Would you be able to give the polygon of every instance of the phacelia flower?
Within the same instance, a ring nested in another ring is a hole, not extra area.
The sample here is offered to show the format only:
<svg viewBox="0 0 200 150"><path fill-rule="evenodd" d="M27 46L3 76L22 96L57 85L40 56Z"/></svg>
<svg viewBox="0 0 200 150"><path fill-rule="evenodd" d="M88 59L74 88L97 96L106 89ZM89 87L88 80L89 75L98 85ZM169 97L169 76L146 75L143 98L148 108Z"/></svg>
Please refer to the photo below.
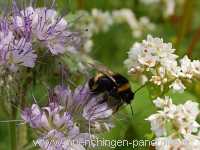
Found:
<svg viewBox="0 0 200 150"><path fill-rule="evenodd" d="M80 34L77 32L72 32L69 28L68 22L62 17L53 9L43 8L38 8L28 7L23 10L16 10L13 17L13 29L14 29L23 36L27 38L29 38L33 41L38 41L48 48L53 55L62 54L68 50L69 51L74 51L78 50L81 45L81 41L82 41Z"/></svg>
<svg viewBox="0 0 200 150"><path fill-rule="evenodd" d="M24 38L17 39L14 35L14 34L10 29L7 20L1 20L0 25L1 23L0 32L0 64L7 68L8 68L13 71L15 71L18 69L19 65L32 68L34 67L37 56L32 48L32 44Z"/></svg>
<svg viewBox="0 0 200 150"><path fill-rule="evenodd" d="M21 115L22 119L32 127L39 135L38 143L40 147L44 149L48 149L46 143L50 143L49 145L49 149L53 149L56 147L67 150L71 147L76 147L76 149L83 149L89 143L84 143L85 141L89 141L91 137L94 137L94 133L98 131L103 131L107 127L112 128L110 120L113 112L106 102L104 97L100 95L98 96L91 95L88 85L86 85L77 87L73 92L70 89L63 86L56 86L53 92L50 92L49 100L49 104L44 107L40 107L36 104L34 104L29 108L25 108ZM57 145L49 140L54 139L58 141L59 145ZM73 143L75 140L77 144Z"/></svg>

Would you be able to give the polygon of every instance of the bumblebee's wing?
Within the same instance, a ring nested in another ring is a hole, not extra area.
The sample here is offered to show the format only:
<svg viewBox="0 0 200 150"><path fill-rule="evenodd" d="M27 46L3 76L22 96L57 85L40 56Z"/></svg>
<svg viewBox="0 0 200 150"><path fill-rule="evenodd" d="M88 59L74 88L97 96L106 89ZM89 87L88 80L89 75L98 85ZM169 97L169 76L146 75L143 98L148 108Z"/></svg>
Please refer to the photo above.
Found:
<svg viewBox="0 0 200 150"><path fill-rule="evenodd" d="M105 66L101 64L96 62L95 60L94 62L90 62L88 63L89 67L95 68L96 70L110 78L117 86L116 80L113 78L114 73L109 69Z"/></svg>
<svg viewBox="0 0 200 150"><path fill-rule="evenodd" d="M94 69L107 76L116 84L117 84L114 78L112 77L114 73L108 68L104 65L95 60L88 56L83 54L78 55L76 54L71 53L67 54L64 54L70 57L69 58L73 57L77 59L75 60L78 60L82 65L88 69Z"/></svg>
<svg viewBox="0 0 200 150"><path fill-rule="evenodd" d="M103 65L95 61L93 62L88 62L89 66L96 69L100 72L105 73L103 74L108 74L110 76L114 74L110 69Z"/></svg>

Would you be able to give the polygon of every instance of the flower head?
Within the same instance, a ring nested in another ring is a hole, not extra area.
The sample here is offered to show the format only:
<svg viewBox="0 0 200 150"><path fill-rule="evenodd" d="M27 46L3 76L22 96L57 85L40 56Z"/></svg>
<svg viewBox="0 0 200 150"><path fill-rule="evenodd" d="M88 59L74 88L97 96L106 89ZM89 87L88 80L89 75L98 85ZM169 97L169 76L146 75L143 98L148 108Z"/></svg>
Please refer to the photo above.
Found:
<svg viewBox="0 0 200 150"><path fill-rule="evenodd" d="M171 88L175 91L182 92L186 89L186 87L185 83L190 82L195 78L199 79L199 69L200 64L198 60L191 60L186 56L179 60L177 60L178 56L174 53L175 49L172 48L172 44L170 43L165 43L164 44L163 39L157 38L151 37L153 36L148 35L146 40L144 40L140 43L136 42L128 53L128 58L124 62L128 69L128 72L133 75L137 75L146 76L149 82L151 82L156 86L160 86L162 91L167 88Z"/></svg>
<svg viewBox="0 0 200 150"><path fill-rule="evenodd" d="M142 68L146 67L148 68L155 67L155 65L161 64L165 65L165 64L168 60L169 62L173 61L176 61L177 55L176 55L172 53L176 50L172 48L172 44L170 43L165 43L164 44L163 39L158 38L154 38L150 35L148 35L147 38L147 40L143 40L143 42L134 44L132 48L129 53L129 57L125 62L129 69L134 68L138 66L142 67Z"/></svg>
<svg viewBox="0 0 200 150"><path fill-rule="evenodd" d="M189 100L184 104L182 104L176 105L172 103L172 98L168 97L163 98L157 98L157 99L153 101L156 107L160 109L157 113L150 116L146 119L151 123L151 130L155 133L156 137L156 146L155 144L156 149L174 149L174 150L179 147L186 148L186 149L192 146L196 147L192 141L196 141L197 146L199 146L199 137L195 135L198 133L200 126L196 120L198 116L200 111L199 110L198 103ZM162 143L165 142L165 144Z"/></svg>
<svg viewBox="0 0 200 150"><path fill-rule="evenodd" d="M77 32L72 32L69 27L68 22L62 17L53 9L43 8L34 8L30 6L31 7L28 7L23 10L18 10L14 11L13 20L13 28L17 33L26 38L33 41L37 41L40 42L48 48L53 55L62 54L68 50L70 51L74 51L78 50L81 45L81 39L82 41L80 34Z"/></svg>
<svg viewBox="0 0 200 150"><path fill-rule="evenodd" d="M193 70L192 68L193 72L193 75L198 77L199 79L200 75L200 61L199 60L195 60L192 62L192 66Z"/></svg>
<svg viewBox="0 0 200 150"><path fill-rule="evenodd" d="M113 24L113 20L111 14L108 12L102 12L102 11L97 9L93 9L91 13L92 16L94 20L94 24L96 25L95 30L95 32L99 32L99 30L106 31L107 31L112 24Z"/></svg>
<svg viewBox="0 0 200 150"><path fill-rule="evenodd" d="M109 130L112 126L111 124L110 119L113 112L111 108L108 106L104 97L100 95L98 96L92 95L87 84L84 86L80 86L76 88L73 92L70 89L63 86L56 86L53 92L50 93L49 100L49 104L45 107L40 108L37 104L33 104L31 108L25 108L21 115L22 119L38 132L40 136L40 139L50 139L48 138L57 135L62 138L59 139L65 142L75 139L77 140L79 136L81 140L89 140L90 134L93 134L93 131L103 131L107 126ZM44 141L39 147L46 147ZM64 145L62 143L62 147L64 148ZM48 134L45 136L43 135Z"/></svg>
<svg viewBox="0 0 200 150"><path fill-rule="evenodd" d="M193 74L192 62L191 61L188 57L189 56L184 56L180 61L180 66L181 70L180 71L180 76L185 77L191 79Z"/></svg>
<svg viewBox="0 0 200 150"><path fill-rule="evenodd" d="M127 23L132 31L133 33L133 37L138 38L142 36L144 32L144 31L148 30L152 30L156 27L155 26L154 24L150 22L149 18L145 16L141 17L138 21L135 15L132 11L132 10L125 8L124 9L116 10L115 9L112 13L113 19L115 23Z"/></svg>
<svg viewBox="0 0 200 150"><path fill-rule="evenodd" d="M1 23L0 34L0 64L3 65L13 71L16 71L20 65L32 68L34 67L37 56L32 48L32 44L24 38L19 38L15 37L13 32L9 27L7 20L1 20L0 25Z"/></svg>
<svg viewBox="0 0 200 150"><path fill-rule="evenodd" d="M200 145L200 140L199 136L193 135L188 134L183 137L183 139L179 138L174 138L173 136L163 137L156 138L155 141L156 144L154 145L156 149L157 150L164 150L162 149L169 150L175 150L179 149L190 150L190 149L194 150L198 150Z"/></svg>

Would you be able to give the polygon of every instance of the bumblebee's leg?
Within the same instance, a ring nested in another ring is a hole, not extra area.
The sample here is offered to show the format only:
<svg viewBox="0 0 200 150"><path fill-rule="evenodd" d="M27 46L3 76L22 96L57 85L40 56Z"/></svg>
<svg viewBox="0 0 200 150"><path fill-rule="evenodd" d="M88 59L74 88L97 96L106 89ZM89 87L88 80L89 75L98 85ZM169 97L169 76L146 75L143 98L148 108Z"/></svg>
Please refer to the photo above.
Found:
<svg viewBox="0 0 200 150"><path fill-rule="evenodd" d="M98 104L102 104L109 101L108 100L109 97L107 93L104 93L103 98L102 100L98 102Z"/></svg>
<svg viewBox="0 0 200 150"><path fill-rule="evenodd" d="M113 113L114 113L118 112L119 108L124 104L120 102L121 103L116 104L116 105L113 109Z"/></svg>
<svg viewBox="0 0 200 150"><path fill-rule="evenodd" d="M117 112L119 109L121 105L117 105L116 108L115 112Z"/></svg>
<svg viewBox="0 0 200 150"><path fill-rule="evenodd" d="M117 97L118 97L117 88L115 86L112 88L113 89L109 91L110 96Z"/></svg>

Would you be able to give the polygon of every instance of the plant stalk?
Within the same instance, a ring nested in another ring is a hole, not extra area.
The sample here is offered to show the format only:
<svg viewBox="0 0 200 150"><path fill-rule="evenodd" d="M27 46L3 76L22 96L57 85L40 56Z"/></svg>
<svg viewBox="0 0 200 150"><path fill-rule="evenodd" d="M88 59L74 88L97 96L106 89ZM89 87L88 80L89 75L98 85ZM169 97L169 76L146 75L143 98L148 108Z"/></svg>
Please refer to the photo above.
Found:
<svg viewBox="0 0 200 150"><path fill-rule="evenodd" d="M11 150L17 150L17 140L16 142L17 138L16 135L17 137L16 130L16 122L13 121L9 123L10 136L10 140ZM12 110L11 115L11 120L15 120L16 118L17 110L11 103L11 112Z"/></svg>
<svg viewBox="0 0 200 150"><path fill-rule="evenodd" d="M194 2L196 1L193 0L186 0L184 3L182 11L181 20L179 24L178 30L177 32L177 36L175 46L176 50L177 49L179 48L180 44L189 30L190 30L190 28L192 20L194 6Z"/></svg>

